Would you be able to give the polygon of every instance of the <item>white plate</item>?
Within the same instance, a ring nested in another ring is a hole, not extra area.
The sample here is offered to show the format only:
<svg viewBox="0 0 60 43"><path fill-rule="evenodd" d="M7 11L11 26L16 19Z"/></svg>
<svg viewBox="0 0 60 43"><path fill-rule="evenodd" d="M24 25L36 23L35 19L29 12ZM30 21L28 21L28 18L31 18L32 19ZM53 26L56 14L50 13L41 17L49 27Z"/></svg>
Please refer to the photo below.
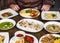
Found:
<svg viewBox="0 0 60 43"><path fill-rule="evenodd" d="M34 36L30 34L25 34L34 38L34 43L38 43L38 39ZM11 38L10 43L15 43L16 39L15 35L14 37Z"/></svg>
<svg viewBox="0 0 60 43"><path fill-rule="evenodd" d="M7 9L3 9L5 10L0 11L0 18L4 19L9 18L11 18L18 15L19 14L15 11L9 8ZM6 12L9 12L13 14L12 16L7 17L3 17L2 14Z"/></svg>
<svg viewBox="0 0 60 43"><path fill-rule="evenodd" d="M47 35L43 35L39 40L39 43L43 43L41 42L42 38L43 38L49 35L50 34L45 34ZM56 34L51 34L56 37L60 37L60 35Z"/></svg>
<svg viewBox="0 0 60 43"><path fill-rule="evenodd" d="M27 15L28 16L23 16L23 14L21 14L21 11L23 10L21 10L19 14L23 17L28 18L34 18L36 17L32 17ZM40 14L39 10L33 8L31 9L39 12L37 16L36 16L37 18ZM24 10L29 10L31 8L25 8L27 9L22 9Z"/></svg>
<svg viewBox="0 0 60 43"><path fill-rule="evenodd" d="M5 43L9 43L9 33L7 32L0 32L0 35L5 37L4 42Z"/></svg>
<svg viewBox="0 0 60 43"><path fill-rule="evenodd" d="M46 29L47 26L50 25L55 24L53 25L58 25L60 28L60 22L52 21L48 22L47 21L44 25L44 29L49 32L54 33L60 33L58 32L52 32Z"/></svg>
<svg viewBox="0 0 60 43"><path fill-rule="evenodd" d="M39 21L32 19L23 19L19 21L16 26L17 26L17 28L30 32L38 32L42 30L43 29L43 25L45 25L40 21ZM37 30L26 27L28 28L26 28L19 25L19 22L23 21L22 20L30 22L28 23L32 23L32 22L36 24L39 24L41 29Z"/></svg>
<svg viewBox="0 0 60 43"><path fill-rule="evenodd" d="M60 20L60 15L59 11L42 11L41 16L42 19L45 20ZM53 19L48 19L45 17L45 13L51 13L56 14L57 18Z"/></svg>
<svg viewBox="0 0 60 43"><path fill-rule="evenodd" d="M16 23L15 20L11 19L2 19L1 21L0 19L0 23L5 22L9 22L13 23L13 27L12 28L14 27Z"/></svg>

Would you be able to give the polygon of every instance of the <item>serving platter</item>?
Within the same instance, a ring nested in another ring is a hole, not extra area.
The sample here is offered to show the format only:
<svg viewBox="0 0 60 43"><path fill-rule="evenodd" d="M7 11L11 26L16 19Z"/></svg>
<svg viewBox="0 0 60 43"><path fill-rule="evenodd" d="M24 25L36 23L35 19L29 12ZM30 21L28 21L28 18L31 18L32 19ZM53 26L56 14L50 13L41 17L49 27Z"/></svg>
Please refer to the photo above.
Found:
<svg viewBox="0 0 60 43"><path fill-rule="evenodd" d="M60 38L60 35L59 34L45 34L45 35L41 36L41 38L39 39L39 43L42 43L42 39L48 36L49 37L50 36L51 39L51 36L50 35L51 35L56 38L56 37L59 37ZM56 39L57 41L58 39ZM45 40L46 41L47 39ZM51 41L52 39L50 40ZM55 40L55 39L54 40ZM48 41L47 41L48 42ZM55 41L56 42L56 41ZM59 42L58 43L59 43Z"/></svg>
<svg viewBox="0 0 60 43"><path fill-rule="evenodd" d="M32 19L23 19L19 21L18 20L17 26L16 24L17 28L30 32L38 32L42 30L44 25L43 22ZM23 22L23 26L22 24ZM31 24L31 25L30 26L30 24ZM32 26L32 27L31 28L31 26Z"/></svg>

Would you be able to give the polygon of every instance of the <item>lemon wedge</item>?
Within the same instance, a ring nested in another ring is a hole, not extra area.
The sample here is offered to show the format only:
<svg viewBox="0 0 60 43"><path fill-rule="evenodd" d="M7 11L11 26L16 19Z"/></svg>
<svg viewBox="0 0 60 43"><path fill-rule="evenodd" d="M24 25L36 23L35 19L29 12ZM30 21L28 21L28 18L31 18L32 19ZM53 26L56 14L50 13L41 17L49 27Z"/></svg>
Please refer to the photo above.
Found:
<svg viewBox="0 0 60 43"><path fill-rule="evenodd" d="M55 41L54 39L54 43L60 43L60 39L56 39Z"/></svg>

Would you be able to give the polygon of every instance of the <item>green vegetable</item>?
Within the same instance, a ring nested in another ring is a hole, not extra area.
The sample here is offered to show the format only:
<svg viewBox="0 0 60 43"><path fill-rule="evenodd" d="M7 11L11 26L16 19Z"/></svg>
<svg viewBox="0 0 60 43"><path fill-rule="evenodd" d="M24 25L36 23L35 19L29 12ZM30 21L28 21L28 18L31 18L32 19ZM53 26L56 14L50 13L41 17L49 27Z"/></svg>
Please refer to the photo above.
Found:
<svg viewBox="0 0 60 43"><path fill-rule="evenodd" d="M9 13L8 16L12 16L14 14Z"/></svg>
<svg viewBox="0 0 60 43"><path fill-rule="evenodd" d="M13 23L9 22L3 22L1 23L0 24L0 29L3 30L7 30L12 28L13 27Z"/></svg>
<svg viewBox="0 0 60 43"><path fill-rule="evenodd" d="M30 43L28 42L23 42L26 43Z"/></svg>
<svg viewBox="0 0 60 43"><path fill-rule="evenodd" d="M53 14L51 15L54 17L57 15Z"/></svg>
<svg viewBox="0 0 60 43"><path fill-rule="evenodd" d="M52 26L54 30L55 28L54 24L53 26Z"/></svg>
<svg viewBox="0 0 60 43"><path fill-rule="evenodd" d="M54 40L59 39L60 39L60 37L54 37Z"/></svg>
<svg viewBox="0 0 60 43"><path fill-rule="evenodd" d="M30 13L30 10L26 10L26 13Z"/></svg>

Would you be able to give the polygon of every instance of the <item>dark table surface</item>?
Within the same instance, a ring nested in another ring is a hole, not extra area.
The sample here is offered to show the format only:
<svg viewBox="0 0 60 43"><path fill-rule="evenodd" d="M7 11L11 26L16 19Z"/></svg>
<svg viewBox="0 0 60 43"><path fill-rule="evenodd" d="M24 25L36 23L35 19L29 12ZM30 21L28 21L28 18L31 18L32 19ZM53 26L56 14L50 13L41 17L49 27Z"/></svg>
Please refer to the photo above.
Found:
<svg viewBox="0 0 60 43"><path fill-rule="evenodd" d="M38 39L38 41L40 37L45 34L49 34L49 32L47 32L47 31L43 29L42 31L36 33L26 32L25 30L26 33L31 34L37 37ZM9 30L5 31L0 30L0 32L9 32L10 38L13 37L15 32L21 30L19 29L15 26L15 27ZM51 8L51 10L58 11L60 10L60 0L55 0L55 4L53 8ZM19 15L16 16L10 19L14 19L16 22L16 24L19 20L24 19L24 18ZM49 22L45 20L43 20L41 19L41 15L38 17L33 19L35 19L41 21L44 23ZM58 20L59 21L60 23L60 20ZM22 31L24 31L23 29ZM59 32L59 34L60 34L60 33Z"/></svg>
<svg viewBox="0 0 60 43"><path fill-rule="evenodd" d="M53 10L56 11L54 10L59 11L60 9L60 0L55 0L55 4L53 8L50 9Z"/></svg>

